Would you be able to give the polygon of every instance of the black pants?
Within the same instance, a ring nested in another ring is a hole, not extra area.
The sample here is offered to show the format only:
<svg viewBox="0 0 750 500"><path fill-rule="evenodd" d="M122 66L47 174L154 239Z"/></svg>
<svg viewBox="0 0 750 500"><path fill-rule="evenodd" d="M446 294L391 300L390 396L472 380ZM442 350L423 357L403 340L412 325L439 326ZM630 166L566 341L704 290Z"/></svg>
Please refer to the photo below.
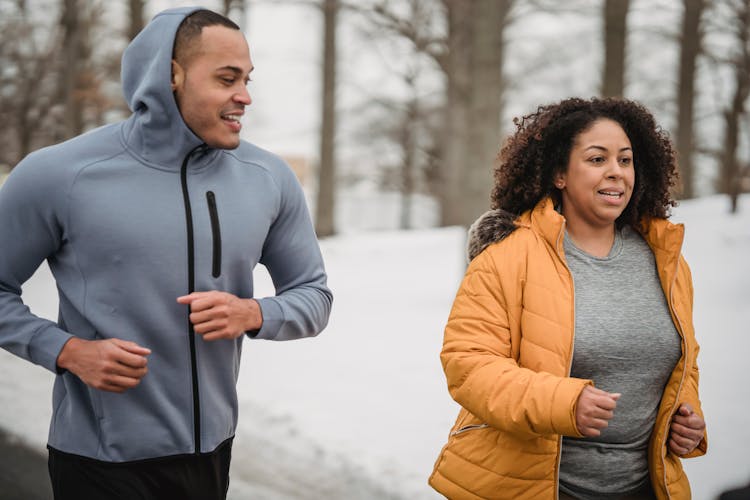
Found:
<svg viewBox="0 0 750 500"><path fill-rule="evenodd" d="M48 466L55 500L153 500L174 499L197 500L224 500L228 491L232 438L221 444L214 452L198 455L185 455L125 463L109 463L69 454L50 448Z"/></svg>

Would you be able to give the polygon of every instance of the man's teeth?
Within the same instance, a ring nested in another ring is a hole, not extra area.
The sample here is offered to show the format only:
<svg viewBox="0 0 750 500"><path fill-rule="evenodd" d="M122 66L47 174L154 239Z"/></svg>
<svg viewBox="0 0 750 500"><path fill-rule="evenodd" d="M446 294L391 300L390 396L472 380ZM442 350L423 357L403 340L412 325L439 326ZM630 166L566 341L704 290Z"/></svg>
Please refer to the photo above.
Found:
<svg viewBox="0 0 750 500"><path fill-rule="evenodd" d="M240 116L236 115L226 115L222 117L224 119L237 122L240 122Z"/></svg>

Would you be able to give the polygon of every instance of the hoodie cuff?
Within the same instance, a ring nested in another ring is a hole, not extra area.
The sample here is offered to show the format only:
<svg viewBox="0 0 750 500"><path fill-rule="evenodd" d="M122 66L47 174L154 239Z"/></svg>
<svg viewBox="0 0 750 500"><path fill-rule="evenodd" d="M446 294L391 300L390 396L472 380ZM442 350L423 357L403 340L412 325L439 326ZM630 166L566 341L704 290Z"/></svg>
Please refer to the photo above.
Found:
<svg viewBox="0 0 750 500"><path fill-rule="evenodd" d="M260 330L247 332L247 335L252 338L265 339L269 340L275 338L280 330L284 322L284 313L276 298L270 298L256 299L260 307L263 320Z"/></svg>
<svg viewBox="0 0 750 500"><path fill-rule="evenodd" d="M64 372L57 367L57 359L63 347L73 336L73 335L55 326L49 326L36 333L29 344L29 360L34 363L43 367L56 374Z"/></svg>

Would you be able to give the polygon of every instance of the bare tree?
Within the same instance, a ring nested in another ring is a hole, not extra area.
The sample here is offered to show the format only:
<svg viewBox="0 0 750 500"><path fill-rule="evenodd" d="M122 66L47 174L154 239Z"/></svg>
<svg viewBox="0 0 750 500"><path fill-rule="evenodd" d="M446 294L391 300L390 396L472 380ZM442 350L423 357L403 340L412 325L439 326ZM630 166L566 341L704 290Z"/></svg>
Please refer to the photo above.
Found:
<svg viewBox="0 0 750 500"><path fill-rule="evenodd" d="M391 192L397 190L401 198L397 222L400 229L413 229L417 195L422 194L436 199L441 193L436 155L443 134L444 98L439 87L435 87L437 70L435 60L445 34L433 37L429 26L442 18L442 7L436 2L407 1L399 3L403 9L398 19L393 12L382 11L376 15L370 10L354 7L361 15L360 33L364 38L363 43L374 48L373 53L381 56L377 64L390 80L383 85L362 87L363 101L351 115L357 116L355 141L366 145L376 165L365 173L352 176L358 180L365 176L378 179L380 189ZM384 36L382 23L386 23L389 34L397 26L405 32L411 31L410 36Z"/></svg>
<svg viewBox="0 0 750 500"><path fill-rule="evenodd" d="M128 40L132 40L145 26L144 14L145 0L128 0L129 22L127 36Z"/></svg>
<svg viewBox="0 0 750 500"><path fill-rule="evenodd" d="M508 21L513 0L442 0L438 3L413 0L406 1L406 16L392 1L380 0L373 11L373 22L389 35L395 35L409 41L416 52L430 56L444 77L445 87L443 128L436 143L440 145L440 188L441 224L446 225L467 225L488 208L493 164L500 142L500 118L504 86L502 76L504 30ZM447 29L441 33L435 31L431 15L441 17Z"/></svg>
<svg viewBox="0 0 750 500"><path fill-rule="evenodd" d="M363 134L372 146L382 142L387 150L395 150L395 156L382 153L376 154L386 162L380 164L381 186L389 189L396 189L400 194L399 229L411 229L414 224L414 198L419 193L429 193L430 150L433 146L431 139L431 120L434 116L434 111L428 102L423 102L419 92L418 79L418 69L412 66L401 76L409 92L408 98L376 99L377 106L368 105L374 116L366 124L366 130Z"/></svg>
<svg viewBox="0 0 750 500"><path fill-rule="evenodd" d="M369 87L364 90L366 103L359 114L365 116L366 133L359 135L372 147L384 146L386 153L380 152L375 155L384 160L379 166L382 171L382 188L397 189L401 194L400 226L408 229L412 224L412 198L419 192L438 198L442 193L441 178L436 157L443 134L442 119L435 115L443 113L444 96L434 96L434 89L423 87L421 79L430 80L437 73L444 74L441 68L445 64L447 36L441 24L446 20L442 4L436 1L406 0L402 1L376 1L373 9L351 4L349 8L360 13L364 22L363 31L367 45L388 44L390 52L395 50L400 57L382 57L381 64L385 73L395 77L403 90L397 95L382 95L377 87ZM387 153L394 150L398 152L397 159L392 160Z"/></svg>
<svg viewBox="0 0 750 500"><path fill-rule="evenodd" d="M106 36L112 41L112 27L101 24L103 6L99 0L50 0L44 6L48 15L32 18L27 9L39 9L40 5L20 0L2 1L0 21L0 86L0 163L13 166L32 150L69 138L87 129L104 123L106 112L114 108L114 99L106 95L104 82L115 82L120 68L109 61L119 61L118 50L110 44L98 43L96 36Z"/></svg>
<svg viewBox="0 0 750 500"><path fill-rule="evenodd" d="M735 89L730 106L724 113L725 125L725 137L721 160L721 173L719 181L720 192L730 195L732 214L737 211L737 199L741 191L742 175L744 170L738 157L738 150L742 117L748 113L747 103L750 92L750 3L746 0L737 0L729 2L735 15L734 22L737 44L736 54L732 61L734 65Z"/></svg>
<svg viewBox="0 0 750 500"><path fill-rule="evenodd" d="M503 87L502 74L503 54L503 31L512 1L480 0L469 2L458 0L444 0L448 15L449 27L449 48L447 60L447 99L444 142L445 146L443 223L447 225L468 225L488 208L491 188L493 163L500 145L500 122Z"/></svg>
<svg viewBox="0 0 750 500"><path fill-rule="evenodd" d="M62 13L60 22L63 34L62 46L61 71L59 91L59 99L65 103L64 121L65 127L62 134L61 139L80 134L84 130L82 96L77 90L81 81L87 54L85 24L81 22L81 13L82 9L81 0L62 0Z"/></svg>
<svg viewBox="0 0 750 500"><path fill-rule="evenodd" d="M335 234L335 222L334 218L335 208L335 133L336 129L335 122L336 60L336 32L337 16L340 6L338 0L323 0L321 7L323 12L324 22L323 62L322 77L322 119L320 141L320 153L319 180L315 222L316 232L319 237L326 237Z"/></svg>
<svg viewBox="0 0 750 500"><path fill-rule="evenodd" d="M102 87L105 80L116 80L119 72L117 67L109 63L113 58L120 59L109 50L97 53L97 49L109 45L95 43L96 33L110 32L111 27L101 26L100 21L104 16L104 5L98 0L61 0L61 15L60 19L61 37L61 52L57 69L58 77L57 101L63 105L63 127L56 131L55 141L67 139L80 134L89 128L103 124L105 111L114 104L105 94Z"/></svg>
<svg viewBox="0 0 750 500"><path fill-rule="evenodd" d="M55 83L54 70L59 45L56 26L40 27L30 20L25 1L3 4L3 15L0 19L0 86L0 97L0 163L12 167L34 148L52 143L51 133L55 126L51 121L54 114L52 109Z"/></svg>
<svg viewBox="0 0 750 500"><path fill-rule="evenodd" d="M402 202L400 220L400 229L410 229L412 225L412 211L413 199L416 189L418 143L417 130L412 124L419 122L420 108L419 98L414 85L415 81L413 77L407 79L407 83L411 86L412 92L411 98L407 101L402 125L399 130L399 142L401 146L402 157L401 196Z"/></svg>
<svg viewBox="0 0 750 500"><path fill-rule="evenodd" d="M604 0L604 43L605 53L602 83L602 96L622 97L624 93L627 27L627 18L629 7L629 0Z"/></svg>
<svg viewBox="0 0 750 500"><path fill-rule="evenodd" d="M701 36L700 22L705 5L705 0L683 0L684 9L680 47L679 85L677 102L678 108L676 143L679 159L680 171L682 182L682 198L694 198L694 190L695 180L693 160L694 144L694 111L695 93L696 61L701 49Z"/></svg>
<svg viewBox="0 0 750 500"><path fill-rule="evenodd" d="M223 0L223 14L237 22L243 32L245 31L247 4L247 0Z"/></svg>

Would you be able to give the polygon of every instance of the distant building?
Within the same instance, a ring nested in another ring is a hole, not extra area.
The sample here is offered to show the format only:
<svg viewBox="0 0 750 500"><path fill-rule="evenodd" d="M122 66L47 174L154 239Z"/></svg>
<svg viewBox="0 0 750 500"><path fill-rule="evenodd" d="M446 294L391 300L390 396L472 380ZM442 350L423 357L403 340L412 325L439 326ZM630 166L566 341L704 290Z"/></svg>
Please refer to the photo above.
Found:
<svg viewBox="0 0 750 500"><path fill-rule="evenodd" d="M2 164L0 164L0 186L2 186L5 180L10 172L10 167L6 165Z"/></svg>
<svg viewBox="0 0 750 500"><path fill-rule="evenodd" d="M287 162L294 172L298 180L305 190L311 188L312 177L311 172L311 162L309 158L299 155L282 155L283 159Z"/></svg>

